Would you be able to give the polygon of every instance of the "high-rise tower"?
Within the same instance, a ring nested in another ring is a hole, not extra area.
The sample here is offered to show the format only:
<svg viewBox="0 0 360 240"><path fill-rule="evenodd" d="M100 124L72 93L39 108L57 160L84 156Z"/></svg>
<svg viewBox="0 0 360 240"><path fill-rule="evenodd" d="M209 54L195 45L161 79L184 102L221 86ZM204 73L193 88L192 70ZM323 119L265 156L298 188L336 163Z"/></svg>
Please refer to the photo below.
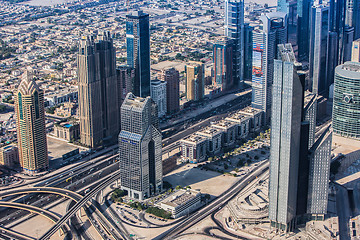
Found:
<svg viewBox="0 0 360 240"><path fill-rule="evenodd" d="M180 103L179 82L179 71L178 71L174 68L169 68L162 70L162 71L160 75L160 80L164 81L166 82L166 86L167 110L168 113L172 113L176 112L180 110Z"/></svg>
<svg viewBox="0 0 360 240"><path fill-rule="evenodd" d="M330 17L330 9L327 3L319 4L318 2L314 2L314 4L311 9L310 20L310 55L309 59L310 67L310 77L313 81L312 92L315 94L321 94L327 96L329 91L329 87L331 83L327 77L328 69L328 47L329 43Z"/></svg>
<svg viewBox="0 0 360 240"><path fill-rule="evenodd" d="M79 107L80 127L80 135L81 143L91 147L96 147L107 141L116 141L119 130L119 117L118 94L119 92L116 71L116 52L113 46L113 42L108 31L98 36L96 41L93 36L81 38L77 62L78 66Z"/></svg>
<svg viewBox="0 0 360 240"><path fill-rule="evenodd" d="M233 72L233 83L239 86L244 79L244 59L245 61L244 54L244 0L225 0L225 36L232 40L233 40L233 68L232 66Z"/></svg>
<svg viewBox="0 0 360 240"><path fill-rule="evenodd" d="M150 36L149 19L149 15L141 11L139 11L132 14L127 15L126 28L127 61L127 64L131 67L135 69L134 89L133 93L137 96L144 97L150 96Z"/></svg>
<svg viewBox="0 0 360 240"><path fill-rule="evenodd" d="M44 94L30 74L27 71L23 76L23 78L19 86L15 96L15 109L16 115L17 137L19 152L20 164L24 171L29 174L33 174L48 169L49 165L47 147L47 142L45 128L44 98Z"/></svg>
<svg viewBox="0 0 360 240"><path fill-rule="evenodd" d="M303 86L294 66L295 57L290 43L285 45L279 45L279 59L274 60L274 69L273 100L271 122L271 137L270 160L269 202L269 217L271 222L271 226L286 231L292 230L294 224L294 220L296 213L297 188L299 159L302 109Z"/></svg>
<svg viewBox="0 0 360 240"><path fill-rule="evenodd" d="M274 60L277 54L277 44L285 44L287 41L287 18L285 13L279 12L272 12L260 17L262 24L262 28L256 28L253 32L253 50L252 73L252 107L263 110L265 113L265 122L269 124L271 113L271 102L272 98L271 95L274 70Z"/></svg>
<svg viewBox="0 0 360 240"><path fill-rule="evenodd" d="M157 106L150 97L144 98L134 96L132 93L129 93L121 106L121 131L119 135L119 164L121 173L121 188L128 191L128 196L132 198L142 200L162 191L162 136L159 127Z"/></svg>
<svg viewBox="0 0 360 240"><path fill-rule="evenodd" d="M213 49L214 74L214 79L213 84L220 87L223 90L227 90L232 88L233 86L233 68L232 70L233 64L233 45L231 40L227 40L227 41L214 44Z"/></svg>

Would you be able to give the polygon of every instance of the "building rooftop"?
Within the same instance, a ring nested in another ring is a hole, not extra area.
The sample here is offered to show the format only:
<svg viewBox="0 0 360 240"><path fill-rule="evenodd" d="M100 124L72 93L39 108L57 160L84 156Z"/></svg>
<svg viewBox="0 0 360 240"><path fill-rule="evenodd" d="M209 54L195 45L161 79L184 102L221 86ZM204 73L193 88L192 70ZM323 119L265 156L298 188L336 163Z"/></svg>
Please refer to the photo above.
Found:
<svg viewBox="0 0 360 240"><path fill-rule="evenodd" d="M345 62L345 63L336 67L335 71L335 75L339 75L345 77L345 78L356 79L360 79L360 63L358 62Z"/></svg>
<svg viewBox="0 0 360 240"><path fill-rule="evenodd" d="M214 136L222 132L221 131L221 130L215 128L210 126L207 127L202 129L197 132L199 134L211 136Z"/></svg>
<svg viewBox="0 0 360 240"><path fill-rule="evenodd" d="M229 128L237 125L236 124L235 122L234 122L223 119L224 120L220 120L220 121L213 124L212 126L217 127L225 128Z"/></svg>
<svg viewBox="0 0 360 240"><path fill-rule="evenodd" d="M188 189L190 190L179 189L181 190L176 191L172 194L163 200L162 199L161 204L165 204L173 207L177 207L182 205L191 200L197 197L200 193L200 192L194 190Z"/></svg>
<svg viewBox="0 0 360 240"><path fill-rule="evenodd" d="M241 121L249 119L249 115L245 115L245 114L240 112L236 112L236 113L231 114L227 117L224 119L232 121L241 122Z"/></svg>
<svg viewBox="0 0 360 240"><path fill-rule="evenodd" d="M261 112L262 112L262 110L256 109L250 106L247 107L239 111L238 112L238 113L242 113L244 114L253 116Z"/></svg>
<svg viewBox="0 0 360 240"><path fill-rule="evenodd" d="M205 137L198 135L195 133L193 133L193 134L189 136L184 138L185 139L181 140L189 143L199 143L203 142L207 140Z"/></svg>

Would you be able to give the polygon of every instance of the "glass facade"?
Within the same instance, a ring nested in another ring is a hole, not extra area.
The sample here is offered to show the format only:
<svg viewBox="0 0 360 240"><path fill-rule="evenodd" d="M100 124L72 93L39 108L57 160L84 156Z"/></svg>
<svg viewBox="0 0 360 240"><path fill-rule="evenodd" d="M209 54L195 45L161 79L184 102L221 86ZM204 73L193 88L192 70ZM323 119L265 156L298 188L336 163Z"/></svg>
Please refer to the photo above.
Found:
<svg viewBox="0 0 360 240"><path fill-rule="evenodd" d="M239 85L244 79L244 19L244 0L225 0L225 34L229 39L233 40L233 68L232 66L233 72L233 81L235 85Z"/></svg>
<svg viewBox="0 0 360 240"><path fill-rule="evenodd" d="M150 38L149 19L149 15L142 12L143 11L139 11L131 15L127 15L126 30L127 59L127 64L135 69L134 89L134 93L136 96L145 97L150 96Z"/></svg>
<svg viewBox="0 0 360 240"><path fill-rule="evenodd" d="M333 111L333 129L334 133L342 136L356 139L360 139L360 70L360 63L356 62L346 62L346 63L335 68L335 74L334 88Z"/></svg>
<svg viewBox="0 0 360 240"><path fill-rule="evenodd" d="M272 99L273 100L271 122L270 168L269 189L269 217L272 222L280 228L286 228L283 230L288 230L296 215L297 186L300 143L301 116L303 89L302 84L295 70L294 63L291 61L287 50L291 48L292 51L291 45L284 45L288 47L285 52L278 52L281 56L281 60L274 60L274 79Z"/></svg>
<svg viewBox="0 0 360 240"><path fill-rule="evenodd" d="M122 173L120 178L121 184L121 188L128 191L128 196L135 199L144 200L152 195L157 194L162 191L162 136L158 126L157 107L150 97L144 98L136 97L130 92L125 99L121 109L121 131L119 135L119 168Z"/></svg>

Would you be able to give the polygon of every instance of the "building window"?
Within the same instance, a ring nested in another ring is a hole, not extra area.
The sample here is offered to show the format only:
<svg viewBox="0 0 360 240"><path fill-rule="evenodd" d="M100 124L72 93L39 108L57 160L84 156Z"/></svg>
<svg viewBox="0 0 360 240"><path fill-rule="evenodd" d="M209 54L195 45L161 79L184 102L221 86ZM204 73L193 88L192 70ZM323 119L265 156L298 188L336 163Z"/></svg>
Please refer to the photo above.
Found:
<svg viewBox="0 0 360 240"><path fill-rule="evenodd" d="M18 93L18 97L19 111L20 119L23 120L23 111L22 100L22 96L20 92Z"/></svg>
<svg viewBox="0 0 360 240"><path fill-rule="evenodd" d="M39 98L38 93L39 92L35 91L34 96L35 112L36 119L38 119L40 117L39 108Z"/></svg>

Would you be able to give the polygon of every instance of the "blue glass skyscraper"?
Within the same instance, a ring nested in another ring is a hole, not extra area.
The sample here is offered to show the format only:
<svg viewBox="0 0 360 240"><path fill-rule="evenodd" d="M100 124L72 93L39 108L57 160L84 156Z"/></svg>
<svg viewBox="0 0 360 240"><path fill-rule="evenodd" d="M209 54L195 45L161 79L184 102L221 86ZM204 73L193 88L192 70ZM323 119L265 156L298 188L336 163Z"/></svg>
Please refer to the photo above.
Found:
<svg viewBox="0 0 360 240"><path fill-rule="evenodd" d="M136 96L145 97L150 96L150 40L149 19L149 15L140 11L133 14L127 15L126 28L127 61L127 64L131 67L135 69L134 88L134 93Z"/></svg>
<svg viewBox="0 0 360 240"><path fill-rule="evenodd" d="M233 72L234 84L239 85L244 79L244 0L225 0L225 36L232 40L233 40Z"/></svg>

